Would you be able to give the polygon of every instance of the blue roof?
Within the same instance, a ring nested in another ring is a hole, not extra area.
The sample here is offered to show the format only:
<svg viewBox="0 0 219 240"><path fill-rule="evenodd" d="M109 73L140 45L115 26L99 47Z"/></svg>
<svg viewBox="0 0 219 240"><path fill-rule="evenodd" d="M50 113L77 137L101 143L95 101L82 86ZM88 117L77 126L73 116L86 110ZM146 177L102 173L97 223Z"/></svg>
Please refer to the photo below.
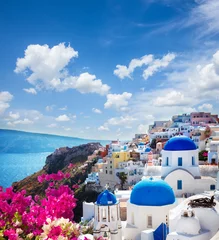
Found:
<svg viewBox="0 0 219 240"><path fill-rule="evenodd" d="M188 137L184 136L176 136L167 141L167 142L164 147L164 150L169 151L183 151L192 150L196 150L197 148L193 140Z"/></svg>
<svg viewBox="0 0 219 240"><path fill-rule="evenodd" d="M174 193L171 187L164 181L160 179L149 178L141 181L135 185L131 193L130 199L130 203L143 206L160 206L167 205L171 204L175 202L175 198Z"/></svg>
<svg viewBox="0 0 219 240"><path fill-rule="evenodd" d="M150 152L151 151L151 147L150 149L149 147L145 149L145 152Z"/></svg>
<svg viewBox="0 0 219 240"><path fill-rule="evenodd" d="M145 143L143 142L141 142L137 145L145 145Z"/></svg>
<svg viewBox="0 0 219 240"><path fill-rule="evenodd" d="M116 203L117 201L115 195L110 192L107 190L104 191L98 195L97 199L96 204L101 205L112 205Z"/></svg>

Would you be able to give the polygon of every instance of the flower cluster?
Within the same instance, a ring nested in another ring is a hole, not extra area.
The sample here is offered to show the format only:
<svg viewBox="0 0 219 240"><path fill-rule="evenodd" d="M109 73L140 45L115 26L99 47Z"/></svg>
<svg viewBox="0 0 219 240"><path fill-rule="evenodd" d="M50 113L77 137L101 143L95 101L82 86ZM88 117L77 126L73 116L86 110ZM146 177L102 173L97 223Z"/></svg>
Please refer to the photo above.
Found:
<svg viewBox="0 0 219 240"><path fill-rule="evenodd" d="M12 187L8 188L4 191L2 187L0 187L0 239L19 240L27 240L31 239L36 240L46 240L67 239L74 240L78 238L81 232L79 225L73 222L74 215L73 210L76 206L76 201L73 190L67 185L61 185L57 182L70 177L69 173L64 174L64 173L60 171L55 174L40 175L37 180L41 183L45 181L49 181L49 186L45 192L45 196L43 199L36 195L35 197L30 196L26 196L26 191L15 192ZM79 186L73 186L76 188Z"/></svg>

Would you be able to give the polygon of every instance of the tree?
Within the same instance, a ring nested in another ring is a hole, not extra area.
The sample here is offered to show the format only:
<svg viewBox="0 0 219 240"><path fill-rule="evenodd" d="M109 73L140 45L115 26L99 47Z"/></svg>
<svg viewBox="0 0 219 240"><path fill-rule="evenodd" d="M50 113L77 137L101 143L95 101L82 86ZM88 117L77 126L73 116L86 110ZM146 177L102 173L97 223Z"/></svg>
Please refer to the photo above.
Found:
<svg viewBox="0 0 219 240"><path fill-rule="evenodd" d="M124 185L127 181L127 174L124 172L120 172L118 175L118 177L120 180L121 189L123 190Z"/></svg>
<svg viewBox="0 0 219 240"><path fill-rule="evenodd" d="M155 138L153 139L152 140L150 144L150 146L152 149L156 149L156 143L157 143Z"/></svg>

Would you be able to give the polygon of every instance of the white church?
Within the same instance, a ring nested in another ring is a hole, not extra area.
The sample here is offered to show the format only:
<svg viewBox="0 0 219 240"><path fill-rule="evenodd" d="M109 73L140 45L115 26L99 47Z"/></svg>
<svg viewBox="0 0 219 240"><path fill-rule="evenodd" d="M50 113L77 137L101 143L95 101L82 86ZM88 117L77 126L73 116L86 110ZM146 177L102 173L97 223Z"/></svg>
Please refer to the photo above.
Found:
<svg viewBox="0 0 219 240"><path fill-rule="evenodd" d="M161 178L171 186L174 192L176 197L181 197L185 194L186 196L190 196L198 193L202 193L205 191L211 191L215 190L216 184L216 180L210 177L201 177L200 172L199 165L198 150L193 140L187 137L183 136L179 136L170 139L165 145L162 151L162 163Z"/></svg>
<svg viewBox="0 0 219 240"><path fill-rule="evenodd" d="M214 240L219 239L219 215L219 172L217 179L217 185L215 179L202 179L199 171L197 150L194 146L192 140L186 137L176 137L169 140L166 144L163 151L162 174L161 178L151 178L144 179L135 185L131 192L129 200L127 202L127 217L126 221L121 221L120 214L120 204L115 195L106 190L98 196L96 203L83 203L84 220L94 219L94 227L93 235L97 238L101 236L106 239L119 240L185 240L189 239L198 240ZM184 194L193 195L188 198L180 198Z"/></svg>

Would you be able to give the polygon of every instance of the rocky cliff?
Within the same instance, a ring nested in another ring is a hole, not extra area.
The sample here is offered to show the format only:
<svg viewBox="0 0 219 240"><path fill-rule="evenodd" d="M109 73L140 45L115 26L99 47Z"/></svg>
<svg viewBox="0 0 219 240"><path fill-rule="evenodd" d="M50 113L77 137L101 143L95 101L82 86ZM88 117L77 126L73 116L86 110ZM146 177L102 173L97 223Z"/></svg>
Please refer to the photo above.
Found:
<svg viewBox="0 0 219 240"><path fill-rule="evenodd" d="M92 161L87 161L88 156L92 155L94 151L99 149L101 147L100 143L90 143L70 148L66 147L57 149L55 152L47 157L45 167L44 165L43 169L33 174L18 182L13 183L14 190L19 191L23 189L26 189L28 195L38 195L43 196L46 188L48 187L48 182L39 183L37 179L41 174L56 173L60 170L65 173L70 173L72 178L63 181L61 184L67 184L71 187L74 183L83 183L88 175L91 171L92 167L96 162L95 157ZM82 201L95 201L98 194L99 193L93 190L85 191L84 185L80 185L82 186L75 192L75 196L78 200L77 207L74 212L75 212L75 221L80 221L80 217L82 216ZM68 168L68 165L72 162L75 166L73 170Z"/></svg>
<svg viewBox="0 0 219 240"><path fill-rule="evenodd" d="M99 149L102 145L99 143L87 143L89 144L85 144L70 148L66 147L61 148L57 149L54 153L48 156L46 160L46 166L44 166L48 168L48 173L55 173L59 170L63 169L71 163L75 164L76 163L85 161L89 155L92 155L94 151Z"/></svg>

